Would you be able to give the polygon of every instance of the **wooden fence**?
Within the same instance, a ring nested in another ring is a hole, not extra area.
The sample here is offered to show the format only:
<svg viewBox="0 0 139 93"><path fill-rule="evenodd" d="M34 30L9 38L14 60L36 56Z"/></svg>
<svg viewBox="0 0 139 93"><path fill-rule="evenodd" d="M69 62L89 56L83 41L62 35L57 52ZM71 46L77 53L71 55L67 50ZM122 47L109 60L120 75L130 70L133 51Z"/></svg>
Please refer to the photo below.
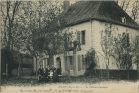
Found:
<svg viewBox="0 0 139 93"><path fill-rule="evenodd" d="M85 71L87 72L83 75L88 76L100 78L109 79L125 79L129 80L127 79L134 80L139 79L139 70L114 70L100 69L95 69L97 70Z"/></svg>

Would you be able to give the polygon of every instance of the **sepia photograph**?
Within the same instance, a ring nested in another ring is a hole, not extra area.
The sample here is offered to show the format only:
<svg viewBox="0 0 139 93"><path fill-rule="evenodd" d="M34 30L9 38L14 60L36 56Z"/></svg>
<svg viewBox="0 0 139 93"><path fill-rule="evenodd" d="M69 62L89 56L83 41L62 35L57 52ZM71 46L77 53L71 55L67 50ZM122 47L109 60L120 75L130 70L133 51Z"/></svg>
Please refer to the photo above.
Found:
<svg viewBox="0 0 139 93"><path fill-rule="evenodd" d="M139 0L0 0L0 93L18 93L64 93L132 93L139 93Z"/></svg>

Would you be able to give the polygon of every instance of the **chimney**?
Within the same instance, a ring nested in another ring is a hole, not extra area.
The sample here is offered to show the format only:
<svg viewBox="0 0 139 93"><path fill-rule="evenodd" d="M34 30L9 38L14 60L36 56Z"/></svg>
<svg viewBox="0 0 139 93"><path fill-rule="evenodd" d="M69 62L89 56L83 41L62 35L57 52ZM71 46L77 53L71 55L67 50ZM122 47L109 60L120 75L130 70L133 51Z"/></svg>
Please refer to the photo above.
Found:
<svg viewBox="0 0 139 93"><path fill-rule="evenodd" d="M70 5L70 1L68 0L64 0L63 5L64 12L68 12L66 11L68 10Z"/></svg>

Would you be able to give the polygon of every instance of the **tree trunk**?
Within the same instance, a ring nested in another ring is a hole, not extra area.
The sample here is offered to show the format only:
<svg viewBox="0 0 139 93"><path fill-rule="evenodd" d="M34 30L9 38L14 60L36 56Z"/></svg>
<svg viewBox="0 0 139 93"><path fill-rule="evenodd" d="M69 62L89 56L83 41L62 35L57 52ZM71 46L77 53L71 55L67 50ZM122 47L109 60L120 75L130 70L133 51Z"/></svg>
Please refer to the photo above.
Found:
<svg viewBox="0 0 139 93"><path fill-rule="evenodd" d="M35 59L36 67L36 74L35 72L36 75L36 79L38 75L38 67L37 60L37 56L35 56L36 61Z"/></svg>
<svg viewBox="0 0 139 93"><path fill-rule="evenodd" d="M18 78L21 78L21 72L20 74L21 66L20 62L19 61L18 68Z"/></svg>
<svg viewBox="0 0 139 93"><path fill-rule="evenodd" d="M48 64L49 63L48 65L51 67L53 65L54 65L53 55L49 55L48 62L49 60Z"/></svg>
<svg viewBox="0 0 139 93"><path fill-rule="evenodd" d="M130 78L129 71L131 70L127 69L127 77L128 81Z"/></svg>
<svg viewBox="0 0 139 93"><path fill-rule="evenodd" d="M1 81L2 81L2 60L1 60L2 53L1 53L1 42L0 42L0 86L1 86ZM0 89L0 92L1 92L1 89ZM1 41L1 38L0 38ZM1 87L0 87L1 88Z"/></svg>
<svg viewBox="0 0 139 93"><path fill-rule="evenodd" d="M9 68L8 70L9 66L8 65L11 61L11 37L12 39L11 30L12 27L9 21L8 34L8 38L7 47L6 47L9 54L6 55L7 57L6 70L6 78L8 78L8 74Z"/></svg>
<svg viewBox="0 0 139 93"><path fill-rule="evenodd" d="M107 70L107 79L111 78L110 77L109 72L109 57L107 57L107 66L106 64L107 68L106 66Z"/></svg>
<svg viewBox="0 0 139 93"><path fill-rule="evenodd" d="M18 62L19 60L18 69L18 78L22 78L23 71L22 67L23 61L22 63L23 59L22 61L22 55L20 53L18 57L19 58Z"/></svg>
<svg viewBox="0 0 139 93"><path fill-rule="evenodd" d="M6 63L6 79L8 79L8 63Z"/></svg>
<svg viewBox="0 0 139 93"><path fill-rule="evenodd" d="M23 57L21 55L21 79L23 75Z"/></svg>
<svg viewBox="0 0 139 93"><path fill-rule="evenodd" d="M65 71L68 76L69 76L70 73L70 69L68 68L70 68L67 62L67 51L64 52L65 64Z"/></svg>

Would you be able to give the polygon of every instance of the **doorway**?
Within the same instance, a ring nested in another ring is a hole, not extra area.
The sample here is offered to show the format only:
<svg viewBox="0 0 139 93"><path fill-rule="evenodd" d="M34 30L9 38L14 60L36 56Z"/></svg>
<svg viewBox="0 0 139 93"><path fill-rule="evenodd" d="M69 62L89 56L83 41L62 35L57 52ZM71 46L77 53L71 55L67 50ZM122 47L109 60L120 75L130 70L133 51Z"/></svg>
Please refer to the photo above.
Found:
<svg viewBox="0 0 139 93"><path fill-rule="evenodd" d="M57 72L60 76L62 71L61 64L61 58L59 57L56 58L56 64Z"/></svg>

